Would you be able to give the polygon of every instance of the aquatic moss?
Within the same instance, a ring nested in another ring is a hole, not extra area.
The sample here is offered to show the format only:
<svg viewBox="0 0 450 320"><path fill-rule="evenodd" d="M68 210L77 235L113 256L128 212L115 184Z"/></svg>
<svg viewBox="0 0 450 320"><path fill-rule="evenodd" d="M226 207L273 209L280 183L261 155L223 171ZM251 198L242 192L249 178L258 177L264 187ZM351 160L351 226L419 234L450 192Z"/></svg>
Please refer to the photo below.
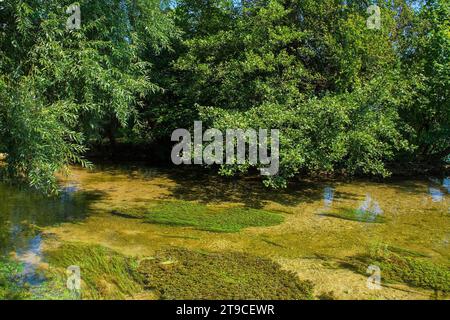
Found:
<svg viewBox="0 0 450 320"><path fill-rule="evenodd" d="M423 253L409 249L399 247L390 245L386 245L384 249L400 255L414 257L419 257L424 258L429 257L430 256Z"/></svg>
<svg viewBox="0 0 450 320"><path fill-rule="evenodd" d="M357 209L342 209L338 212L332 213L322 213L321 215L323 216L336 218L353 221L368 223L384 223L386 220L384 216L380 215L374 214L370 212Z"/></svg>
<svg viewBox="0 0 450 320"><path fill-rule="evenodd" d="M355 269L358 273L366 274L366 270L369 265L375 265L380 267L382 279L387 282L398 282L407 284L416 287L449 293L450 291L450 268L436 264L425 258L421 258L419 254L405 249L394 248L396 252L392 251L389 246L377 246L364 255L353 257L348 265Z"/></svg>
<svg viewBox="0 0 450 320"><path fill-rule="evenodd" d="M136 271L137 265L136 259L126 257L110 249L97 245L89 245L74 243L66 243L57 248L46 252L46 258L51 265L58 268L57 277L66 279L66 268L73 265L79 266L81 271L82 286L81 290L83 298L92 299L123 299L134 295L142 291L139 275Z"/></svg>
<svg viewBox="0 0 450 320"><path fill-rule="evenodd" d="M27 299L30 295L28 288L26 288L21 280L21 273L23 270L23 264L21 263L10 260L4 258L0 258L0 300L18 300Z"/></svg>
<svg viewBox="0 0 450 320"><path fill-rule="evenodd" d="M74 299L70 292L66 288L66 284L64 280L58 278L48 279L37 286L29 284L26 280L23 272L24 270L24 263L4 258L0 260L0 300L61 300Z"/></svg>
<svg viewBox="0 0 450 320"><path fill-rule="evenodd" d="M129 209L125 214L125 210L115 210L116 214L120 212L121 217L127 214L129 218L143 218L145 222L150 223L180 226L187 226L202 230L217 232L237 232L246 227L260 227L276 225L282 223L284 219L282 215L264 210L241 207L237 207L224 209L212 208L198 203L183 201L165 201L145 209L140 208L136 209Z"/></svg>
<svg viewBox="0 0 450 320"><path fill-rule="evenodd" d="M137 212L128 211L130 212L124 212L116 210L114 210L110 213L113 215L118 216L123 218L136 219L142 219L144 218L144 214Z"/></svg>
<svg viewBox="0 0 450 320"><path fill-rule="evenodd" d="M317 296L319 297L316 297L320 300L338 300L333 290L328 292L324 292Z"/></svg>
<svg viewBox="0 0 450 320"><path fill-rule="evenodd" d="M138 269L145 279L146 288L156 290L159 294L161 299L288 299L312 299L313 285L308 281L300 281L295 273L283 270L278 264L268 259L235 252L217 253L193 251L185 249L174 248L165 250L158 253L157 258L142 261Z"/></svg>

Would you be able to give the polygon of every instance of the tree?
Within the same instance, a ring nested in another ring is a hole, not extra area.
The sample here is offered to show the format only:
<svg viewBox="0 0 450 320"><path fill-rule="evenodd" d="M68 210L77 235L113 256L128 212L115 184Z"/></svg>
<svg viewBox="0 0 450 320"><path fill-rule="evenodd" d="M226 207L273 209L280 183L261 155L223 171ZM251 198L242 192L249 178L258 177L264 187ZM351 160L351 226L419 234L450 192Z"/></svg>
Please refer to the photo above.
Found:
<svg viewBox="0 0 450 320"><path fill-rule="evenodd" d="M218 29L219 21L213 25L202 25L202 33L196 33L197 28L184 38L185 50L174 64L176 70L182 74L179 86L183 109L198 104L198 116L210 125L220 129L257 127L281 130L281 170L279 176L267 179L266 184L273 186L284 186L289 178L300 172L332 172L337 169L353 174L357 173L389 175L384 163L394 158L398 151L408 148L408 143L401 134L402 127L399 110L405 98L403 93L408 91L402 77L400 60L394 44L394 37L398 32L398 4L393 7L381 3L383 22L381 30L371 30L366 27L367 1L352 1L348 5L335 0L321 1L307 1L269 0L224 10L223 27ZM179 16L184 21L204 21L202 14L215 11L223 6L221 1L202 1L200 10L197 2L182 2L191 6ZM249 165L222 166L221 172L228 175L248 171Z"/></svg>
<svg viewBox="0 0 450 320"><path fill-rule="evenodd" d="M404 35L402 57L403 66L405 77L410 83L412 94L410 103L405 105L402 111L402 117L410 127L408 138L416 147L413 156L418 157L420 161L438 162L450 154L450 13L450 5L448 1L431 0L426 2L416 16L413 24L409 25Z"/></svg>
<svg viewBox="0 0 450 320"><path fill-rule="evenodd" d="M140 97L159 88L148 80L151 65L142 59L142 55L148 50L157 51L169 45L168 40L173 32L172 22L161 10L157 0L137 0L81 1L77 3L81 10L81 29L66 30L66 22L70 15L65 13L71 2L67 1L12 0L5 3L0 15L0 20L3 24L0 33L0 124L0 151L7 154L5 176L26 181L32 186L46 192L53 192L57 190L54 173L71 163L88 164L82 157L88 140L108 136L113 140L113 127L138 124L138 109Z"/></svg>

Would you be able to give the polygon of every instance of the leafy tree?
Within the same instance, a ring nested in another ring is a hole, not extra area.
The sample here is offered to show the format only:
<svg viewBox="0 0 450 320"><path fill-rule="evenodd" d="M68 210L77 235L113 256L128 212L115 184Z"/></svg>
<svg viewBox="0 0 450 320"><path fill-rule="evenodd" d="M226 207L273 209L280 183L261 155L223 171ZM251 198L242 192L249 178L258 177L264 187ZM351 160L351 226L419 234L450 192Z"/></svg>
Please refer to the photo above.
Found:
<svg viewBox="0 0 450 320"><path fill-rule="evenodd" d="M300 172L331 172L339 168L350 174L358 173L389 175L384 163L394 158L398 151L408 148L408 143L401 134L402 123L398 113L409 87L402 80L401 66L394 38L399 32L398 19L399 5L393 7L381 3L383 19L381 30L371 30L366 27L368 2L364 1L353 1L348 4L333 0L321 1L307 1L267 0L225 10L228 14L223 20L227 22L223 28L202 24L202 32L185 37L183 44L186 48L174 64L174 68L183 74L179 85L183 92L179 93L185 108L198 104L199 117L218 129L255 127L281 129L281 170L279 176L270 178L265 184L282 187L289 178ZM180 16L185 21L205 21L201 13L214 11L223 6L221 1L186 2L186 4L201 6L184 10ZM221 173L228 174L247 171L248 165L240 166L222 166ZM203 28L209 28L208 34Z"/></svg>
<svg viewBox="0 0 450 320"><path fill-rule="evenodd" d="M190 127L195 120L203 120L209 126L224 130L228 128L256 128L279 129L281 133L280 173L264 182L274 187L286 186L288 180L300 173L332 173L388 175L390 162L438 162L450 153L449 128L450 118L449 93L449 3L443 0L410 0L376 1L381 11L381 29L367 28L369 0L246 0L241 2L230 0L120 0L80 1L81 29L66 30L68 1L12 0L3 3L0 12L0 153L6 154L5 178L25 181L39 190L52 193L57 189L54 174L72 163L89 164L82 156L94 142L108 141L113 145L118 138L139 143L156 142L161 150L170 145L170 134L175 128ZM252 168L248 165L223 165L218 172L225 175L243 174Z"/></svg>
<svg viewBox="0 0 450 320"><path fill-rule="evenodd" d="M433 0L426 2L415 17L414 23L409 25L402 40L403 48L403 65L405 77L410 83L412 94L410 103L406 104L402 111L402 117L411 128L408 138L416 147L414 154L422 161L438 161L450 154L450 14L450 2Z"/></svg>
<svg viewBox="0 0 450 320"><path fill-rule="evenodd" d="M27 181L33 187L48 192L56 191L54 172L63 169L68 163L87 163L82 156L88 140L108 137L113 140L117 126L132 126L139 123L138 112L140 97L159 88L148 80L151 65L142 59L142 55L149 50L156 51L168 46L173 27L171 20L160 10L158 0L126 0L82 1L78 3L81 9L81 29L66 30L66 21L69 16L65 11L72 2L66 1L12 0L5 3L0 15L0 20L3 24L0 33L0 68L2 76L0 82L0 151L6 153L6 176Z"/></svg>

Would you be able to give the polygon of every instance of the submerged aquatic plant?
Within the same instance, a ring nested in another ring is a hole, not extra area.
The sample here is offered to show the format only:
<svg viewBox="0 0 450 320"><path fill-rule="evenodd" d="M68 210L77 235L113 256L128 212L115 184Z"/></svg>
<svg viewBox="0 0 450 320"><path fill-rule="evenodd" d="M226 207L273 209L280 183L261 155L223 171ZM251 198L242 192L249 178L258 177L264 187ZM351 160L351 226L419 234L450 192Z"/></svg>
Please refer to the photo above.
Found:
<svg viewBox="0 0 450 320"><path fill-rule="evenodd" d="M336 218L353 221L368 223L382 223L386 222L386 218L382 215L378 214L374 214L369 211L364 211L360 209L349 209L341 209L340 211L332 213L322 213L321 215L323 216Z"/></svg>
<svg viewBox="0 0 450 320"><path fill-rule="evenodd" d="M272 226L282 223L284 219L281 214L259 209L240 207L226 208L212 208L198 203L183 201L168 201L161 202L147 208L140 208L120 210L114 210L113 214L131 218L140 218L149 223L193 227L197 229L216 232L237 232L246 227L255 227Z"/></svg>
<svg viewBox="0 0 450 320"><path fill-rule="evenodd" d="M382 279L387 282L398 282L407 284L416 287L435 290L437 292L450 293L450 268L436 264L426 258L426 255L409 250L395 247L391 247L387 245L378 245L370 249L367 254L360 255L352 258L348 264L344 264L365 275L367 266L372 265L377 265L381 269L382 275Z"/></svg>
<svg viewBox="0 0 450 320"><path fill-rule="evenodd" d="M232 252L218 253L194 251L180 248L162 250L155 259L146 259L141 262L138 270L144 276L146 288L156 290L159 294L161 299L288 299L313 299L313 286L311 282L299 280L295 273L281 269L280 265L268 259L240 253Z"/></svg>
<svg viewBox="0 0 450 320"><path fill-rule="evenodd" d="M46 252L46 256L49 263L58 269L53 271L55 282L66 277L66 269L68 266L75 265L79 266L81 270L82 292L83 298L94 299L123 299L142 292L142 287L139 279L139 275L136 271L137 265L137 260L132 258L127 257L107 248L97 245L89 245L77 243L66 243L57 248Z"/></svg>
<svg viewBox="0 0 450 320"><path fill-rule="evenodd" d="M21 280L21 274L23 270L23 264L18 262L3 258L0 258L0 300L16 300L27 299L30 294L28 290Z"/></svg>
<svg viewBox="0 0 450 320"><path fill-rule="evenodd" d="M51 266L51 271L53 278L43 296L52 298L66 296L53 283L62 283L60 279L65 279L67 266L74 265L80 265L82 285L82 299L116 299L133 298L137 296L146 295L162 299L313 299L313 284L308 281L300 281L295 273L288 271L282 270L280 265L268 259L235 252L217 253L195 251L175 248L162 250L156 256L139 259L130 258L114 251L97 245L90 245L74 243L66 243L59 247L48 251L46 255Z"/></svg>

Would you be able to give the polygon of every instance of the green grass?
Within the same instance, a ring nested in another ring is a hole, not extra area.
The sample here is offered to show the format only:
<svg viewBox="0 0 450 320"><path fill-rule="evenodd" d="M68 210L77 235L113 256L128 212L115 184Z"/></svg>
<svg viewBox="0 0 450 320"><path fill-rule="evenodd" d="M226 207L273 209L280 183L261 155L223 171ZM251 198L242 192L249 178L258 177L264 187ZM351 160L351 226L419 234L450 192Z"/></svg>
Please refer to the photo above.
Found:
<svg viewBox="0 0 450 320"><path fill-rule="evenodd" d="M136 270L138 264L136 259L126 257L114 251L98 245L89 245L74 243L66 243L56 249L46 252L46 257L51 266L58 270L55 274L56 279L61 278L66 279L66 269L70 266L75 265L80 267L82 284L81 291L83 298L92 299L123 299L134 295L141 292L142 288L139 276Z"/></svg>
<svg viewBox="0 0 450 320"><path fill-rule="evenodd" d="M445 294L450 293L450 268L433 263L423 255L409 250L394 247L394 252L390 246L383 246L378 246L372 249L366 254L357 256L351 259L348 265L361 274L366 274L366 270L369 265L376 265L380 267L382 280L386 282L399 283L404 283L416 287L435 290L435 292L442 292Z"/></svg>
<svg viewBox="0 0 450 320"><path fill-rule="evenodd" d="M292 299L313 299L313 285L307 281L300 281L294 273L282 270L279 265L268 259L257 257L251 255L233 252L219 253L201 252L175 248L161 251L155 259L142 260L138 269L145 279L146 289L154 290L159 294L161 299Z"/></svg>
<svg viewBox="0 0 450 320"><path fill-rule="evenodd" d="M334 213L322 213L321 215L323 216L336 218L353 221L369 223L382 223L386 222L386 220L384 216L380 215L374 215L369 212L356 209L343 209L338 212Z"/></svg>
<svg viewBox="0 0 450 320"><path fill-rule="evenodd" d="M237 232L247 227L263 227L277 225L284 221L283 215L263 210L239 207L224 209L212 208L198 203L182 201L169 201L165 202L161 202L153 206L146 208L142 208L119 210L114 210L116 215L125 216L132 218L142 218L145 222L150 223L178 226L187 226L202 230L217 232Z"/></svg>

